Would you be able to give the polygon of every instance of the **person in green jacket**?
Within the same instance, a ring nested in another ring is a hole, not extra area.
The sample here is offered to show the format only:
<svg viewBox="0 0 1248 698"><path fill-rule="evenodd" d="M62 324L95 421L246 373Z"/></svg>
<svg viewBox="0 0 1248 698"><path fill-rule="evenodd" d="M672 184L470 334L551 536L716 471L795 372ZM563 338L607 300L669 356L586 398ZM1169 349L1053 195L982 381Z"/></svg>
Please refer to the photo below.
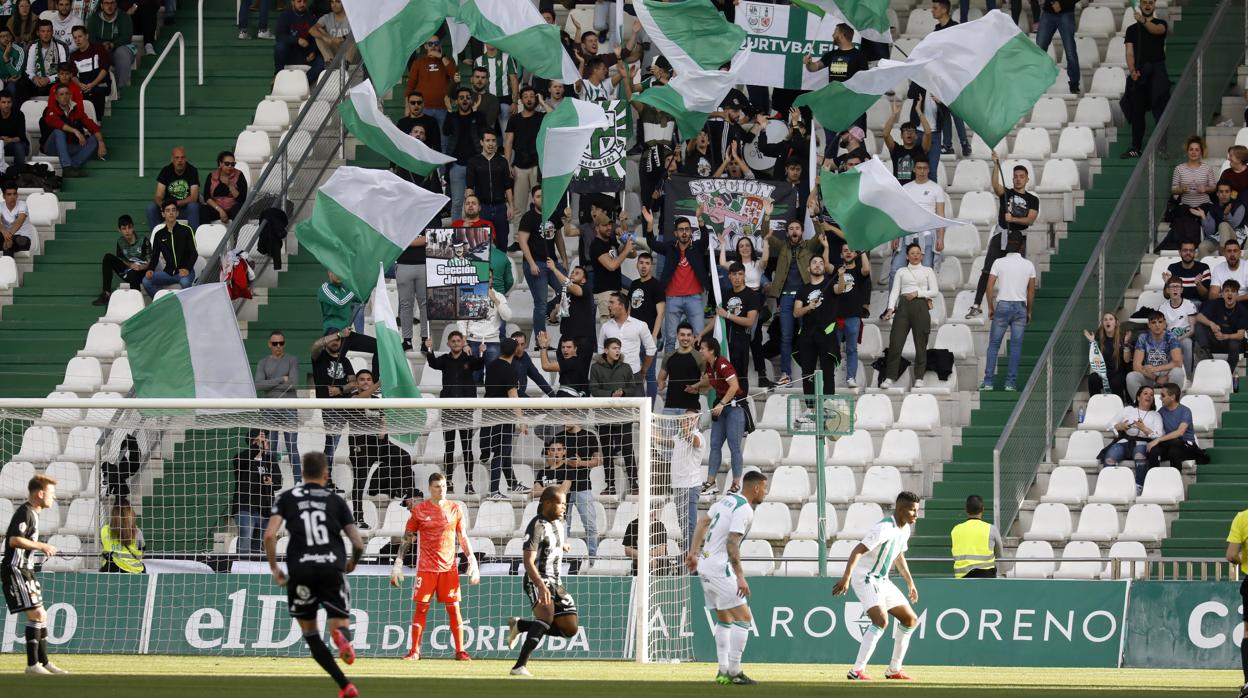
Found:
<svg viewBox="0 0 1248 698"><path fill-rule="evenodd" d="M353 326L357 333L363 333L364 320L363 313L355 312L362 304L351 291L345 288L340 279L332 272L328 272L328 281L320 286L317 295L322 317L322 331L327 333L332 328L341 328Z"/></svg>
<svg viewBox="0 0 1248 698"><path fill-rule="evenodd" d="M130 76L136 60L137 48L132 42L134 31L133 23L129 14L118 9L118 0L100 0L99 8L88 17L86 27L90 42L102 44L108 52L113 65L118 88L130 86Z"/></svg>

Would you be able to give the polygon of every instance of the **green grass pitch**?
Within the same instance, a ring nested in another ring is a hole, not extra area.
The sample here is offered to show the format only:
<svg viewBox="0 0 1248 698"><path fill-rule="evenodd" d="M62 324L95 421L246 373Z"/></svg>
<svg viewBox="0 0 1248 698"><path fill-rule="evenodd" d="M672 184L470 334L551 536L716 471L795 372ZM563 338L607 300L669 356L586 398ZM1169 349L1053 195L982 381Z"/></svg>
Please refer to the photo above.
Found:
<svg viewBox="0 0 1248 698"><path fill-rule="evenodd" d="M509 661L479 661L467 664L443 660L424 660L415 664L395 659L362 659L346 669L364 698L423 695L447 696L504 695L508 697L631 695L677 696L743 692L758 695L808 696L858 693L876 698L892 696L1006 696L1011 697L1084 695L1101 697L1207 695L1234 696L1241 683L1240 671L907 667L915 683L884 682L852 683L843 678L847 667L831 665L748 664L745 669L761 684L755 687L718 686L711 682L716 667L705 663L639 665L625 662L544 661L538 655L530 664L534 679L508 677ZM0 655L0 682L6 695L57 698L101 695L149 698L187 698L193 696L219 696L227 698L308 698L337 696L336 687L311 659L61 655L54 661L74 674L67 676L24 676L24 656ZM883 665L873 668L878 679L883 677Z"/></svg>

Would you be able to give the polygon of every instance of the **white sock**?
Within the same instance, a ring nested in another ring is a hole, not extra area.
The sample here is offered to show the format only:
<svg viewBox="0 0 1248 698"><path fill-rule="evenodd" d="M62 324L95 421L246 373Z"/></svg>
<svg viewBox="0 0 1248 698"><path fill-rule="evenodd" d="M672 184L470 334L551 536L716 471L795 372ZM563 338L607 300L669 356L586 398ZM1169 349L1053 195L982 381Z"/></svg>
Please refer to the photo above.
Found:
<svg viewBox="0 0 1248 698"><path fill-rule="evenodd" d="M864 670L872 655L878 642L886 628L871 624L863 634L857 658L852 668L856 672Z"/></svg>
<svg viewBox="0 0 1248 698"><path fill-rule="evenodd" d="M729 624L725 624L717 622L714 626L713 630L715 639L716 651L720 673L728 674L732 626Z"/></svg>
<svg viewBox="0 0 1248 698"><path fill-rule="evenodd" d="M730 641L728 656L728 674L734 676L741 673L741 661L744 649L747 643L750 631L747 623L739 622L733 624L728 630Z"/></svg>
<svg viewBox="0 0 1248 698"><path fill-rule="evenodd" d="M895 624L893 655L888 668L889 673L895 673L901 671L905 654L914 630L913 626L908 628L900 623Z"/></svg>

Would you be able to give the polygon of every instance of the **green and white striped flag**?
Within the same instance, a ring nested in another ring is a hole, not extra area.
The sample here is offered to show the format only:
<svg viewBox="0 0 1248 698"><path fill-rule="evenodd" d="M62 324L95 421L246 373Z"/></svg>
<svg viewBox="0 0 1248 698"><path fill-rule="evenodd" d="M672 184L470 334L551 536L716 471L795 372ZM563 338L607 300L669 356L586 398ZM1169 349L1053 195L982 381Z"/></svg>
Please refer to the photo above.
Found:
<svg viewBox="0 0 1248 698"><path fill-rule="evenodd" d="M632 99L651 106L669 115L676 121L681 140L691 140L703 127L710 113L717 111L730 90L741 81L744 67L750 54L747 49L740 52L733 61L731 70L727 71L698 69L690 67L681 70L665 85L650 88Z"/></svg>
<svg viewBox="0 0 1248 698"><path fill-rule="evenodd" d="M122 337L126 344L136 396L142 398L256 398L256 390L232 303L225 285L220 282L195 286L165 295L131 317L122 325Z"/></svg>
<svg viewBox="0 0 1248 698"><path fill-rule="evenodd" d="M1058 74L1056 63L1014 24L1009 16L997 9L979 19L929 34L911 52L910 61L930 60L929 64L915 79L977 133L991 148L999 143L1054 82Z"/></svg>
<svg viewBox="0 0 1248 698"><path fill-rule="evenodd" d="M416 138L404 133L379 110L376 92L370 82L362 82L350 90L348 99L339 104L338 110L344 124L350 133L371 149L402 168L424 177L441 165L454 162L455 158L447 156L430 148Z"/></svg>
<svg viewBox="0 0 1248 698"><path fill-rule="evenodd" d="M344 9L361 55L368 69L370 78L379 92L385 92L399 82L406 70L408 59L426 40L433 36L447 17L454 14L456 5L455 0L342 0Z"/></svg>
<svg viewBox="0 0 1248 698"><path fill-rule="evenodd" d="M591 136L596 129L608 127L609 123L601 104L566 97L555 110L544 117L537 138L537 146L543 191L542 220L548 220L558 211L565 193L573 176L579 168L582 157L588 147Z"/></svg>
<svg viewBox="0 0 1248 698"><path fill-rule="evenodd" d="M633 5L639 20L651 41L670 62L678 75L690 64L704 70L716 70L722 65L729 62L741 47L746 37L746 30L727 21L721 11L708 0L681 0L674 2L659 2L655 0L643 0Z"/></svg>
<svg viewBox="0 0 1248 698"><path fill-rule="evenodd" d="M848 172L837 174L826 171L821 172L820 188L825 206L844 233L847 244L854 250L869 250L883 243L902 237L908 233L920 232L960 225L962 221L942 217L928 211L911 199L882 161L877 158L871 158Z"/></svg>
<svg viewBox="0 0 1248 698"><path fill-rule="evenodd" d="M841 18L863 37L877 42L892 43L888 11L891 0L792 0L792 4L822 16L826 14Z"/></svg>
<svg viewBox="0 0 1248 698"><path fill-rule="evenodd" d="M562 80L570 86L581 79L573 61L563 48L558 27L546 23L537 9L531 2L514 0L462 0L455 18L467 26L475 38L510 54L523 66L542 78ZM412 0L418 4L426 0Z"/></svg>
<svg viewBox="0 0 1248 698"><path fill-rule="evenodd" d="M373 313L382 395L387 398L420 398L421 394L402 346L402 339L395 312L386 289L384 273L387 265L381 264L378 270L373 305ZM423 424L425 411L395 410L386 410L388 430L392 439L407 444L415 443L420 433L402 427Z"/></svg>
<svg viewBox="0 0 1248 698"><path fill-rule="evenodd" d="M896 88L920 72L931 61L896 61L885 59L879 61L875 68L859 72L844 82L831 82L819 90L801 95L794 102L795 106L809 106L817 120L826 128L837 131L846 129L875 103L885 93Z"/></svg>
<svg viewBox="0 0 1248 698"><path fill-rule="evenodd" d="M368 298L376 283L375 270L378 263L388 267L442 209L448 201L448 197L427 191L386 170L372 170L353 167L340 167L318 191L311 218L296 226L299 244L342 280L344 286L359 298Z"/></svg>

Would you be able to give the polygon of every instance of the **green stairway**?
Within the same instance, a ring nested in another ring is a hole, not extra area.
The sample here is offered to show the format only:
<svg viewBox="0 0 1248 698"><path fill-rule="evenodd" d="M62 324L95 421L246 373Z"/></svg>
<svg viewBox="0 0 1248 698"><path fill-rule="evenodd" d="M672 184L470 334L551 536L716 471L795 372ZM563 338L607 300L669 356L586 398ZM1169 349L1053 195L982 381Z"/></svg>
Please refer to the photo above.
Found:
<svg viewBox="0 0 1248 698"><path fill-rule="evenodd" d="M1102 168L1067 228L1067 236L1060 241L1056 254L1050 257L1050 269L1042 273L1032 321L1024 338L1019 384L1024 386L1100 238L1138 161L1119 158L1130 146L1130 126L1118 128L1117 139L1101 162ZM961 443L953 449L953 458L943 465L943 478L934 484L932 497L924 503L923 516L910 543L909 557L949 557L949 530L965 519L964 502L969 493L984 496L987 512L991 513L993 485L993 449L1017 403L1018 393L980 392L980 403L961 433ZM1167 62L1172 82L1177 80L1213 13L1214 4L1185 3L1181 19L1174 23L1167 45ZM947 563L911 563L917 575L948 576L951 570ZM1248 483L1248 475L1237 482Z"/></svg>
<svg viewBox="0 0 1248 698"><path fill-rule="evenodd" d="M1231 409L1221 415L1222 427L1213 433L1213 447L1208 450L1211 462L1197 467L1197 482L1187 487L1187 500L1180 505L1178 518L1172 523L1170 536L1162 543L1162 556L1221 558L1227 549L1225 541L1235 514L1248 507L1248 474L1243 466L1248 460L1248 421L1241 421L1248 410L1248 396L1241 393L1231 396Z"/></svg>

